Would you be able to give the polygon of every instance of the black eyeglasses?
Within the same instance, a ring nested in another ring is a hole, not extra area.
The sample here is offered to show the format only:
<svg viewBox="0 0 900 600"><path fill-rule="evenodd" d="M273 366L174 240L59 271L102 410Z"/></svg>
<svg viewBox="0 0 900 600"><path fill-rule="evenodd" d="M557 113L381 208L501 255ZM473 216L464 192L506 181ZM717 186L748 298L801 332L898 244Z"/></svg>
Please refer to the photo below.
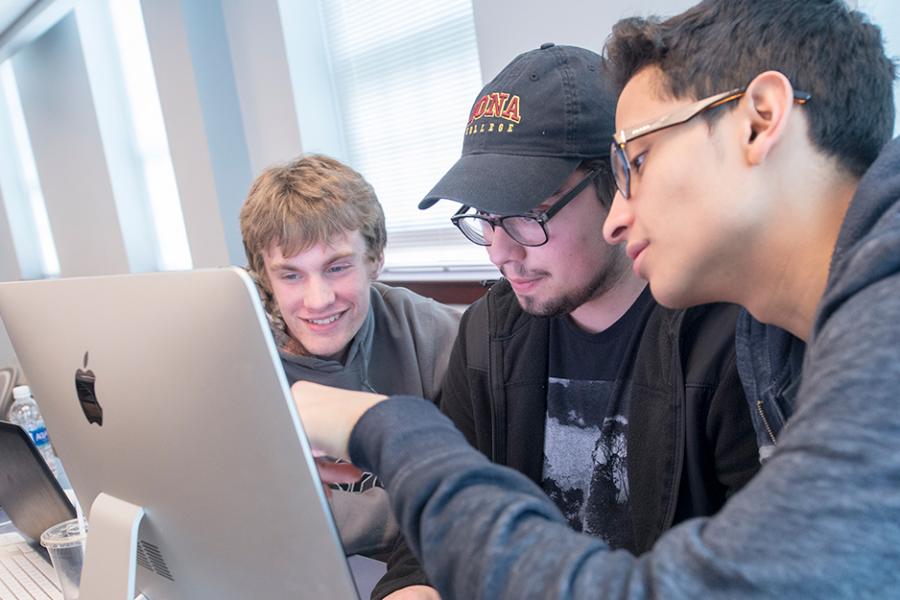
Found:
<svg viewBox="0 0 900 600"><path fill-rule="evenodd" d="M482 213L466 214L472 207L465 204L451 217L451 221L469 241L482 246L491 246L495 229L498 225L515 241L524 246L535 247L545 245L548 240L546 223L584 190L587 185L599 174L599 168L591 171L574 187L564 195L548 210L542 213L500 216L494 216Z"/></svg>
<svg viewBox="0 0 900 600"><path fill-rule="evenodd" d="M739 88L708 97L670 113L627 130L623 129L613 135L614 141L611 147L611 163L617 188L625 199L630 198L631 163L625 151L625 145L633 140L667 128L686 123L701 113L742 97L745 93L746 88ZM810 93L794 90L794 101L801 105L806 103L812 98Z"/></svg>

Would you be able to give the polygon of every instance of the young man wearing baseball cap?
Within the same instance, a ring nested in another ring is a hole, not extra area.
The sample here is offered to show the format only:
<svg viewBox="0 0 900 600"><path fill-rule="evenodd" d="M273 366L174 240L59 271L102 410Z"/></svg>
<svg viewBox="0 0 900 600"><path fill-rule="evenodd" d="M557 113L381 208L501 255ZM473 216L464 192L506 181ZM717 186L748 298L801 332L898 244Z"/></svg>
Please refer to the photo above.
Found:
<svg viewBox="0 0 900 600"><path fill-rule="evenodd" d="M715 305L684 311L666 310L654 301L645 282L635 274L623 248L606 244L601 230L616 187L610 167L609 133L613 130L616 93L600 56L582 48L546 44L513 60L478 95L466 125L462 156L419 205L424 209L444 199L462 204L452 221L470 241L483 246L504 277L464 313L445 379L440 406L470 442L496 463L510 466L529 476L553 500L573 529L599 537L613 548L640 554L650 549L662 532L687 518L713 514L759 469L758 452L751 419L734 363L735 305ZM375 597L401 587L427 582L411 555L396 551Z"/></svg>

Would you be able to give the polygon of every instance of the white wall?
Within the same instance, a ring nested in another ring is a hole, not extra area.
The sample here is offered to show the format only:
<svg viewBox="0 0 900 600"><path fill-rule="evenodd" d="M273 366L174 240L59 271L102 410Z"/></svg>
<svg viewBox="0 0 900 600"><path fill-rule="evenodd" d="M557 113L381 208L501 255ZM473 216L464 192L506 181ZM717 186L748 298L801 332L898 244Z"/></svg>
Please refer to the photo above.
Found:
<svg viewBox="0 0 900 600"><path fill-rule="evenodd" d="M478 42L483 81L487 82L518 54L538 47L545 42L581 46L599 53L614 23L623 17L656 15L670 16L681 12L697 2L693 0L630 0L626 2L610 2L599 0L558 0L550 3L545 0L473 0L476 34ZM850 0L850 4L867 13L874 22L881 27L889 55L900 57L900 3L895 0ZM895 104L900 106L900 80L895 85ZM900 135L900 117L895 123L894 136Z"/></svg>
<svg viewBox="0 0 900 600"><path fill-rule="evenodd" d="M900 60L900 3L895 0L860 0L856 3L859 9L867 13L873 21L881 27L885 42L888 55L895 57L895 60ZM894 84L894 97L895 109L900 106L900 79ZM894 136L900 135L900 115L895 121Z"/></svg>
<svg viewBox="0 0 900 600"><path fill-rule="evenodd" d="M624 17L642 15L670 15L679 13L696 2L689 0L632 0L628 2L610 2L594 0L558 0L554 2L543 0L473 0L476 34L478 41L483 80L487 82L518 54L539 47L543 42L580 46L599 53L614 23Z"/></svg>

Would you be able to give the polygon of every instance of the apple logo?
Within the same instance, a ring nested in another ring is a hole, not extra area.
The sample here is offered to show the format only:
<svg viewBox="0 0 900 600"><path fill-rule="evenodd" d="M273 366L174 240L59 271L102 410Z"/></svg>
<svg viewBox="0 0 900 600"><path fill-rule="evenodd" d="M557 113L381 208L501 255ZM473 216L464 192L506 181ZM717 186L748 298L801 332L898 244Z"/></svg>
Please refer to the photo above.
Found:
<svg viewBox="0 0 900 600"><path fill-rule="evenodd" d="M92 370L87 369L88 357L88 352L86 351L84 357L84 371L80 367L75 374L75 382L76 392L85 416L89 423L96 423L102 427L103 415L103 411L97 399L95 391L95 375Z"/></svg>

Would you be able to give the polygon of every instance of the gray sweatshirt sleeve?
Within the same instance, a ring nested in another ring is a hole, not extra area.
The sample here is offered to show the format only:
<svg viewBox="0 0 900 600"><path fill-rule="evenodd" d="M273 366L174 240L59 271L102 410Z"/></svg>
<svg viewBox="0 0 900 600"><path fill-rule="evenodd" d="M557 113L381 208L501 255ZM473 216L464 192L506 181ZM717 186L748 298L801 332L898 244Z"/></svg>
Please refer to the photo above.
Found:
<svg viewBox="0 0 900 600"><path fill-rule="evenodd" d="M395 397L367 411L353 432L350 449L353 462L382 476L403 532L443 598L574 598L817 597L840 598L889 597L900 595L900 302L900 278L892 277L858 292L832 315L811 343L796 413L783 432L776 451L757 476L714 517L688 520L666 533L649 552L639 557L608 549L599 540L568 530L557 510L538 487L517 472L494 465L469 446L451 423L429 404L409 397Z"/></svg>

